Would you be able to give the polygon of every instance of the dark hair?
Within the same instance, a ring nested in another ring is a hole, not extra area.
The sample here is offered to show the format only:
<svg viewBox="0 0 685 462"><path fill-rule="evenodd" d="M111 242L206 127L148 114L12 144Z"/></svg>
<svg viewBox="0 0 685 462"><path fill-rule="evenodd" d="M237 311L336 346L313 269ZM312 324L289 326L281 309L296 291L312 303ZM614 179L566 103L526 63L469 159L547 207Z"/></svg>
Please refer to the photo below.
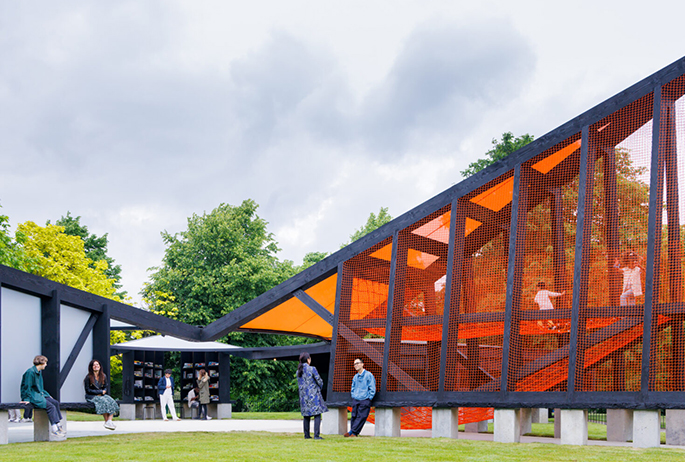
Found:
<svg viewBox="0 0 685 462"><path fill-rule="evenodd" d="M33 364L37 366L38 365L47 363L48 361L47 357L46 357L42 355L36 355L33 360Z"/></svg>
<svg viewBox="0 0 685 462"><path fill-rule="evenodd" d="M165 375L168 374L172 374L172 370L170 369L165 369L164 373Z"/></svg>
<svg viewBox="0 0 685 462"><path fill-rule="evenodd" d="M546 285L544 281L541 281L537 283L537 287L540 289L545 289L546 287Z"/></svg>
<svg viewBox="0 0 685 462"><path fill-rule="evenodd" d="M203 377L208 374L207 373L205 369L201 369L197 372L199 372L199 378Z"/></svg>
<svg viewBox="0 0 685 462"><path fill-rule="evenodd" d="M304 352L300 354L299 359L299 363L297 371L297 377L302 377L304 366L307 362L311 358L309 353L305 352Z"/></svg>
<svg viewBox="0 0 685 462"><path fill-rule="evenodd" d="M103 371L102 364L99 360L94 359L89 362L88 367L88 376L91 384L94 384L96 380L102 385L104 383L106 376ZM93 368L94 363L98 363L101 367L96 378Z"/></svg>

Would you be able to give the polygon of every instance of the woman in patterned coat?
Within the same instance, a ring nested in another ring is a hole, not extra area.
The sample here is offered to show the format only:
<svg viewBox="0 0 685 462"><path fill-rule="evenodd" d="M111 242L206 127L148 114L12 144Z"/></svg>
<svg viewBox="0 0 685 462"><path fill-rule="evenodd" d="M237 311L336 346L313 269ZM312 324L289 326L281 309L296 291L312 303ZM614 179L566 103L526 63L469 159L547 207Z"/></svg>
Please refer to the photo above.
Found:
<svg viewBox="0 0 685 462"><path fill-rule="evenodd" d="M303 417L304 439L310 439L310 418L314 415L314 440L321 440L320 434L321 414L328 411L321 393L323 382L316 368L311 366L311 358L308 352L303 352L299 358L299 364L297 374L301 411Z"/></svg>

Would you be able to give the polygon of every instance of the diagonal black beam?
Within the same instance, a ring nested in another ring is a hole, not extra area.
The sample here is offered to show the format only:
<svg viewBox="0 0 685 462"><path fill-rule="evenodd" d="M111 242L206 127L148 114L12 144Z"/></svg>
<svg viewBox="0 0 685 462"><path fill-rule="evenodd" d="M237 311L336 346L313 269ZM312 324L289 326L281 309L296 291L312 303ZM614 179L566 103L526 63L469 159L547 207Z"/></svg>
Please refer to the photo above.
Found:
<svg viewBox="0 0 685 462"><path fill-rule="evenodd" d="M80 352L97 321L100 315L96 313L92 313L82 330L67 359L61 369L59 379L60 389L66 380Z"/></svg>
<svg viewBox="0 0 685 462"><path fill-rule="evenodd" d="M305 292L301 290L296 290L293 295L299 300L330 325L333 325L333 320L334 316L324 307L309 295Z"/></svg>
<svg viewBox="0 0 685 462"><path fill-rule="evenodd" d="M379 367L383 367L384 363L384 354L369 345L355 333L343 324L338 325L338 333L357 349L360 352L366 356ZM409 390L418 391L427 391L423 386L398 366L392 361L387 361L387 374L395 379Z"/></svg>

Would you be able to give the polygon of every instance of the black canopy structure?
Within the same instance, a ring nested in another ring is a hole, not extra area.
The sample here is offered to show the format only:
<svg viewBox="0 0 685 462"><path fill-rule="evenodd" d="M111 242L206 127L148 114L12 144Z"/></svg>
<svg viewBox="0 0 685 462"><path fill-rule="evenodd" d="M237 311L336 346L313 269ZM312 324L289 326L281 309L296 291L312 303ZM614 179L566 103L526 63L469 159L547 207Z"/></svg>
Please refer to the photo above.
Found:
<svg viewBox="0 0 685 462"><path fill-rule="evenodd" d="M331 341L328 369L328 402L342 406L348 402L353 358L362 357L379 384L375 406L491 407L632 408L636 409L685 408L685 304L683 300L683 258L680 214L681 180L678 151L685 148L685 61L684 57L557 128L504 159L457 184L203 328L188 325L1 266L2 314L14 309L4 301L17 292L37 299L41 321L40 348L53 356L46 371L46 388L56 396L81 349L92 333L93 355L109 356L110 319L191 341L214 341L233 331L302 335ZM66 362L59 359L67 336L59 327L64 306L89 314ZM544 309L538 295L548 289L552 294L554 309ZM4 383L6 357L13 347L2 342L0 372ZM428 181L417 172L416 181Z"/></svg>

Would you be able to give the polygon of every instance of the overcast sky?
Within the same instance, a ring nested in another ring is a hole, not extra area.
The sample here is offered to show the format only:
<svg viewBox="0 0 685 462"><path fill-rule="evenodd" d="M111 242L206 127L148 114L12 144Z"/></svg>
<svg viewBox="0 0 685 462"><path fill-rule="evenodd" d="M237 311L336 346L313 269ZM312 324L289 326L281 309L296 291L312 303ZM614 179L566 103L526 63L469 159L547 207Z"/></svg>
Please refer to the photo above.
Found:
<svg viewBox="0 0 685 462"><path fill-rule="evenodd" d="M44 225L71 211L95 234L109 233L109 254L122 266L123 286L135 300L150 267L160 264L164 251L160 231L182 232L190 215L209 212L221 203L237 204L250 197L260 204L259 212L283 250L278 257L299 263L307 251L334 251L374 212L385 206L394 218L461 180L460 171L490 148L491 139L507 131L538 137L685 55L682 29L685 3L670 1L580 1L563 3L544 1L186 1L0 1L0 213L8 215L13 226L28 220Z"/></svg>

